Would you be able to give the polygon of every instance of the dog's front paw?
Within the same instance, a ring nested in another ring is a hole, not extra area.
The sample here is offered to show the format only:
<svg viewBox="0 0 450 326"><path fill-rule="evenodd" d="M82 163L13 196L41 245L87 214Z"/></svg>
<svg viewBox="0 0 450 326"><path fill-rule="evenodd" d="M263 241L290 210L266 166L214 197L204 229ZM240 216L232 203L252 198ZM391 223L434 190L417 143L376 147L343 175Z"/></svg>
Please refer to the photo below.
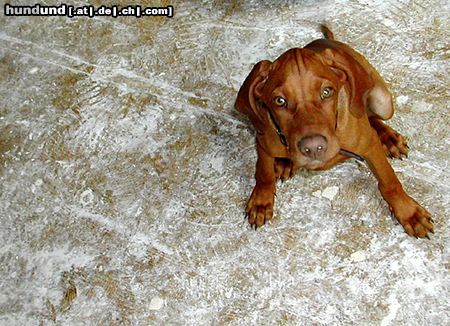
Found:
<svg viewBox="0 0 450 326"><path fill-rule="evenodd" d="M408 203L410 205L403 205L401 209L393 212L398 221L401 223L408 235L413 236L420 238L428 237L428 233L434 233L431 215L421 206L415 201L411 198L409 198Z"/></svg>
<svg viewBox="0 0 450 326"><path fill-rule="evenodd" d="M275 186L264 186L256 185L247 203L246 214L248 221L252 227L254 226L255 228L263 226L266 222L272 218L273 214L274 200L275 190Z"/></svg>

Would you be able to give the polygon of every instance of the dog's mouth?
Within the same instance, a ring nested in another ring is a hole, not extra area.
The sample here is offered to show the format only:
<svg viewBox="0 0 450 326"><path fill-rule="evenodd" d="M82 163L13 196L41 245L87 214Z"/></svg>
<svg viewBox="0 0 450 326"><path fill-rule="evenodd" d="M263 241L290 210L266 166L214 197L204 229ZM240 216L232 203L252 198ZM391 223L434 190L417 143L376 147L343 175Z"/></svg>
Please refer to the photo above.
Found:
<svg viewBox="0 0 450 326"><path fill-rule="evenodd" d="M330 159L322 160L312 159L305 157L302 155L296 155L295 157L294 155L294 160L298 165L300 167L311 170L319 169L325 165Z"/></svg>
<svg viewBox="0 0 450 326"><path fill-rule="evenodd" d="M314 160L306 163L305 165L301 166L302 167L306 169L312 170L319 169L327 162L322 161Z"/></svg>
<svg viewBox="0 0 450 326"><path fill-rule="evenodd" d="M337 155L341 154L355 159L364 163L365 159L359 155L353 152L343 149L338 149L335 153L331 153L330 157L325 157L322 159L316 159L307 157L298 152L293 155L292 156L294 160L298 165L300 167L311 170L315 170L321 168L333 158Z"/></svg>

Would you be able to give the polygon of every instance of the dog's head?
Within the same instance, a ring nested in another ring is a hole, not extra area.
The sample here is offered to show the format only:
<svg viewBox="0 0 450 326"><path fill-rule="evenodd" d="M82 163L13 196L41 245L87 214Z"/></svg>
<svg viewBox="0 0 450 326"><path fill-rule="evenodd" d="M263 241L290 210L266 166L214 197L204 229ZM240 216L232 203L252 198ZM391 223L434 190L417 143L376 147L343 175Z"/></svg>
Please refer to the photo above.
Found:
<svg viewBox="0 0 450 326"><path fill-rule="evenodd" d="M340 151L340 144L336 132L339 112L351 110L353 115L358 115L362 113L352 108L351 102L356 100L353 82L354 77L351 69L334 65L329 51L316 52L307 48L296 48L287 51L273 62L267 61L261 61L255 66L240 89L236 103L236 108L248 116L260 135L264 134L270 128L274 128L277 132L281 142L288 148L289 157L300 166L312 169L320 168ZM356 108L362 105L353 105Z"/></svg>

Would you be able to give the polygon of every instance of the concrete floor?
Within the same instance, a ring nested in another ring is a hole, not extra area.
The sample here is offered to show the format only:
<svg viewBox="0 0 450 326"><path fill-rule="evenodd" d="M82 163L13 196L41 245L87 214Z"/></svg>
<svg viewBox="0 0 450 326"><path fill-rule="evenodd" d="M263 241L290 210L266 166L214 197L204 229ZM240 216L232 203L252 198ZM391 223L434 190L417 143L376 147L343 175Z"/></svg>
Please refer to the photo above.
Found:
<svg viewBox="0 0 450 326"><path fill-rule="evenodd" d="M0 325L15 325L450 325L449 181L449 2L436 0L338 1L306 1L143 1L142 6L173 5L175 17L110 18L106 17L0 17ZM254 184L254 132L247 119L232 108L238 88L256 61L275 58L290 47L301 46L320 36L318 25L326 20L336 36L362 52L384 76L396 98L397 110L390 124L407 137L411 148L409 159L391 161L406 190L434 215L436 233L431 240L410 239L391 217L367 166L352 160L323 173L305 172L279 186L274 221L255 232L250 230L244 218L244 206ZM108 4L129 5L124 0ZM95 6L109 2L90 1ZM87 4L76 0L75 7Z"/></svg>

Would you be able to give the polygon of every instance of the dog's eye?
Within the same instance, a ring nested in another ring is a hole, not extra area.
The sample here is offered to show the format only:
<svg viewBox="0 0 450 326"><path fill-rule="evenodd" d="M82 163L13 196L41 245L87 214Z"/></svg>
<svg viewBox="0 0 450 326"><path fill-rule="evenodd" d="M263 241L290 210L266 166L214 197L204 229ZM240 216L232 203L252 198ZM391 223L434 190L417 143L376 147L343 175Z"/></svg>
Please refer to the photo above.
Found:
<svg viewBox="0 0 450 326"><path fill-rule="evenodd" d="M326 99L332 96L333 94L333 89L330 87L326 87L324 88L323 88L320 96L322 100Z"/></svg>
<svg viewBox="0 0 450 326"><path fill-rule="evenodd" d="M274 101L274 103L278 106L284 107L288 104L287 103L286 99L283 98L279 96L275 97L273 101Z"/></svg>

